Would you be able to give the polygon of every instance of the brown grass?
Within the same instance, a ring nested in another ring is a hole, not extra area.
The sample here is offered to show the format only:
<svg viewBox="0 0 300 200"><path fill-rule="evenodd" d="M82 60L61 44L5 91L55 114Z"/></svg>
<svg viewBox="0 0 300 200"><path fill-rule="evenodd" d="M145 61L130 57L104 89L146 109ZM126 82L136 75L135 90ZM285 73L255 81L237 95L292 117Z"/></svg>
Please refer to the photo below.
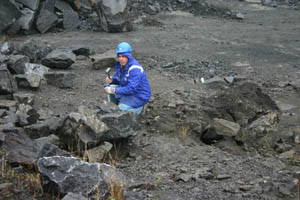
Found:
<svg viewBox="0 0 300 200"><path fill-rule="evenodd" d="M110 195L109 200L124 200L124 191L123 187L117 179L111 179L114 180L110 182Z"/></svg>
<svg viewBox="0 0 300 200"><path fill-rule="evenodd" d="M185 140L187 139L189 130L190 128L188 124L185 124L184 126L179 129L179 136L180 140L184 141Z"/></svg>

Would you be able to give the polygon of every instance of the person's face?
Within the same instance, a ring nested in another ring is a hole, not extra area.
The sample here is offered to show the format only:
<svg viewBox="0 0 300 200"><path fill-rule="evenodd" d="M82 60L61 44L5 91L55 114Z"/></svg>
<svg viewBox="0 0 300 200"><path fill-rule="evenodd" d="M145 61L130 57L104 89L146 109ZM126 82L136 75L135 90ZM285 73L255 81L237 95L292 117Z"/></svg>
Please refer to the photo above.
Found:
<svg viewBox="0 0 300 200"><path fill-rule="evenodd" d="M120 55L118 57L118 61L120 62L121 66L126 66L127 62L128 62L128 58L126 56Z"/></svg>

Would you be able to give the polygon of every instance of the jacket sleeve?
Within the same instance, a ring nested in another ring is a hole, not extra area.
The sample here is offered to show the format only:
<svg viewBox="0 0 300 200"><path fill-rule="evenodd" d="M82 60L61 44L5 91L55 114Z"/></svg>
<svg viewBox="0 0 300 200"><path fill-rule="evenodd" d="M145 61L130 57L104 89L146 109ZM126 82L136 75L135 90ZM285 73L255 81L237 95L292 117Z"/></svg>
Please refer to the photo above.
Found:
<svg viewBox="0 0 300 200"><path fill-rule="evenodd" d="M112 77L113 82L111 83L114 84L119 85L120 81L120 78L121 74L120 69L117 65L116 63L114 66L115 70L115 72Z"/></svg>
<svg viewBox="0 0 300 200"><path fill-rule="evenodd" d="M130 95L135 93L137 88L139 85L142 78L143 72L141 70L137 68L138 69L132 69L129 74L128 81L127 85L123 87L120 87L116 88L116 94L129 95Z"/></svg>

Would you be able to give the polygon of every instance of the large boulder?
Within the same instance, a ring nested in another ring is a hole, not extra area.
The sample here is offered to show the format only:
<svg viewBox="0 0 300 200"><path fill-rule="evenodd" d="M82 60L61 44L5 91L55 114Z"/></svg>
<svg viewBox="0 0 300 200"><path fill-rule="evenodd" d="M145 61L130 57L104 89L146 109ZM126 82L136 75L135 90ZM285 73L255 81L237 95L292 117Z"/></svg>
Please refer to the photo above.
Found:
<svg viewBox="0 0 300 200"><path fill-rule="evenodd" d="M41 3L41 7L39 11L39 15L37 16L36 25L37 30L41 33L45 33L46 32L51 28L55 26L58 19L57 15L54 12L55 0L46 0L42 2Z"/></svg>
<svg viewBox="0 0 300 200"><path fill-rule="evenodd" d="M37 63L43 58L50 52L52 51L51 45L34 40L31 38L29 39L24 41L20 46L17 53L19 54L28 56L30 60L30 62L35 63Z"/></svg>
<svg viewBox="0 0 300 200"><path fill-rule="evenodd" d="M62 126L58 129L57 134L66 146L71 150L76 150L78 151L85 150L85 148L91 148L96 146L100 143L103 136L109 129L107 125L95 114L88 108L84 106L80 106L78 109L79 112L73 112L68 115L63 122ZM80 149L78 149L78 144L80 145Z"/></svg>
<svg viewBox="0 0 300 200"><path fill-rule="evenodd" d="M93 199L109 199L111 189L116 189L117 186L121 190L123 189L126 180L122 174L114 168L109 165L100 163L88 163L74 157L55 156L51 157L46 157L40 158L37 162L38 171L41 175L41 184L45 192L53 194L58 194L62 196L62 197L71 192L77 194L81 194L86 197Z"/></svg>
<svg viewBox="0 0 300 200"><path fill-rule="evenodd" d="M70 67L76 60L76 56L71 50L65 49L57 49L55 50L54 50L50 53L42 60L42 64L50 68L62 69L66 69Z"/></svg>
<svg viewBox="0 0 300 200"><path fill-rule="evenodd" d="M75 30L79 27L80 23L79 17L77 13L72 8L68 3L62 0L56 0L55 6L58 10L62 12L63 18L63 28L67 30Z"/></svg>
<svg viewBox="0 0 300 200"><path fill-rule="evenodd" d="M122 32L131 31L133 28L128 16L128 4L127 0L95 0L93 6L99 18L100 23L103 30L107 32Z"/></svg>
<svg viewBox="0 0 300 200"><path fill-rule="evenodd" d="M0 33L4 31L6 29L11 25L17 21L21 16L22 14L12 2L7 0L3 0L1 1L0 2Z"/></svg>

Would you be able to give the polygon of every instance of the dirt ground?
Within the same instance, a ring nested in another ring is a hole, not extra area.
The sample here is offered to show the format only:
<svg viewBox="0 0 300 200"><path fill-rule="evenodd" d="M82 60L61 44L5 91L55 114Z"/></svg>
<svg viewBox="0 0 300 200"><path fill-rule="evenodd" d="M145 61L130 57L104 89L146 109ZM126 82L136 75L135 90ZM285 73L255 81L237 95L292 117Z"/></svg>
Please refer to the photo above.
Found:
<svg viewBox="0 0 300 200"><path fill-rule="evenodd" d="M280 5L276 8L260 6L260 1L248 0L244 1L229 1L228 5L231 9L244 15L244 20L207 16L194 16L187 12L177 11L159 14L148 18L148 23L134 23L134 31L126 33L80 32L82 31L50 33L26 36L19 36L12 39L20 43L29 38L48 43L53 47L69 47L79 44L87 46L96 54L114 49L120 41L126 41L130 43L135 51L136 59L142 64L146 71L150 82L153 95L177 88L186 89L203 89L203 84L199 81L201 77L207 79L213 76L239 75L259 84L263 90L281 105L293 105L290 109L283 114L280 125L283 134L287 134L299 126L300 101L300 12L295 7ZM231 188L231 184L251 185L251 176L256 173L255 178L259 177L274 176L270 170L274 158L260 158L256 160L244 157L237 160L230 155L214 148L192 140L182 142L177 135L171 136L158 131L150 133L151 127L136 138L128 146L130 152L128 157L117 164L119 168L136 188L132 189L128 199L276 199L287 199L287 195L269 193L267 197L259 194L266 194L260 191L250 192L238 192ZM70 70L76 73L73 89L59 89L44 83L36 93L35 107L56 115L63 115L76 110L80 104L93 108L107 99L103 89L105 70L93 70L89 58L80 56ZM219 166L220 174L231 174L230 184L216 180L176 181L174 177L204 166ZM168 63L177 63L178 67L174 69L167 69ZM206 63L209 67L196 69ZM262 166L264 162L268 167ZM233 177L235 173L240 175Z"/></svg>

